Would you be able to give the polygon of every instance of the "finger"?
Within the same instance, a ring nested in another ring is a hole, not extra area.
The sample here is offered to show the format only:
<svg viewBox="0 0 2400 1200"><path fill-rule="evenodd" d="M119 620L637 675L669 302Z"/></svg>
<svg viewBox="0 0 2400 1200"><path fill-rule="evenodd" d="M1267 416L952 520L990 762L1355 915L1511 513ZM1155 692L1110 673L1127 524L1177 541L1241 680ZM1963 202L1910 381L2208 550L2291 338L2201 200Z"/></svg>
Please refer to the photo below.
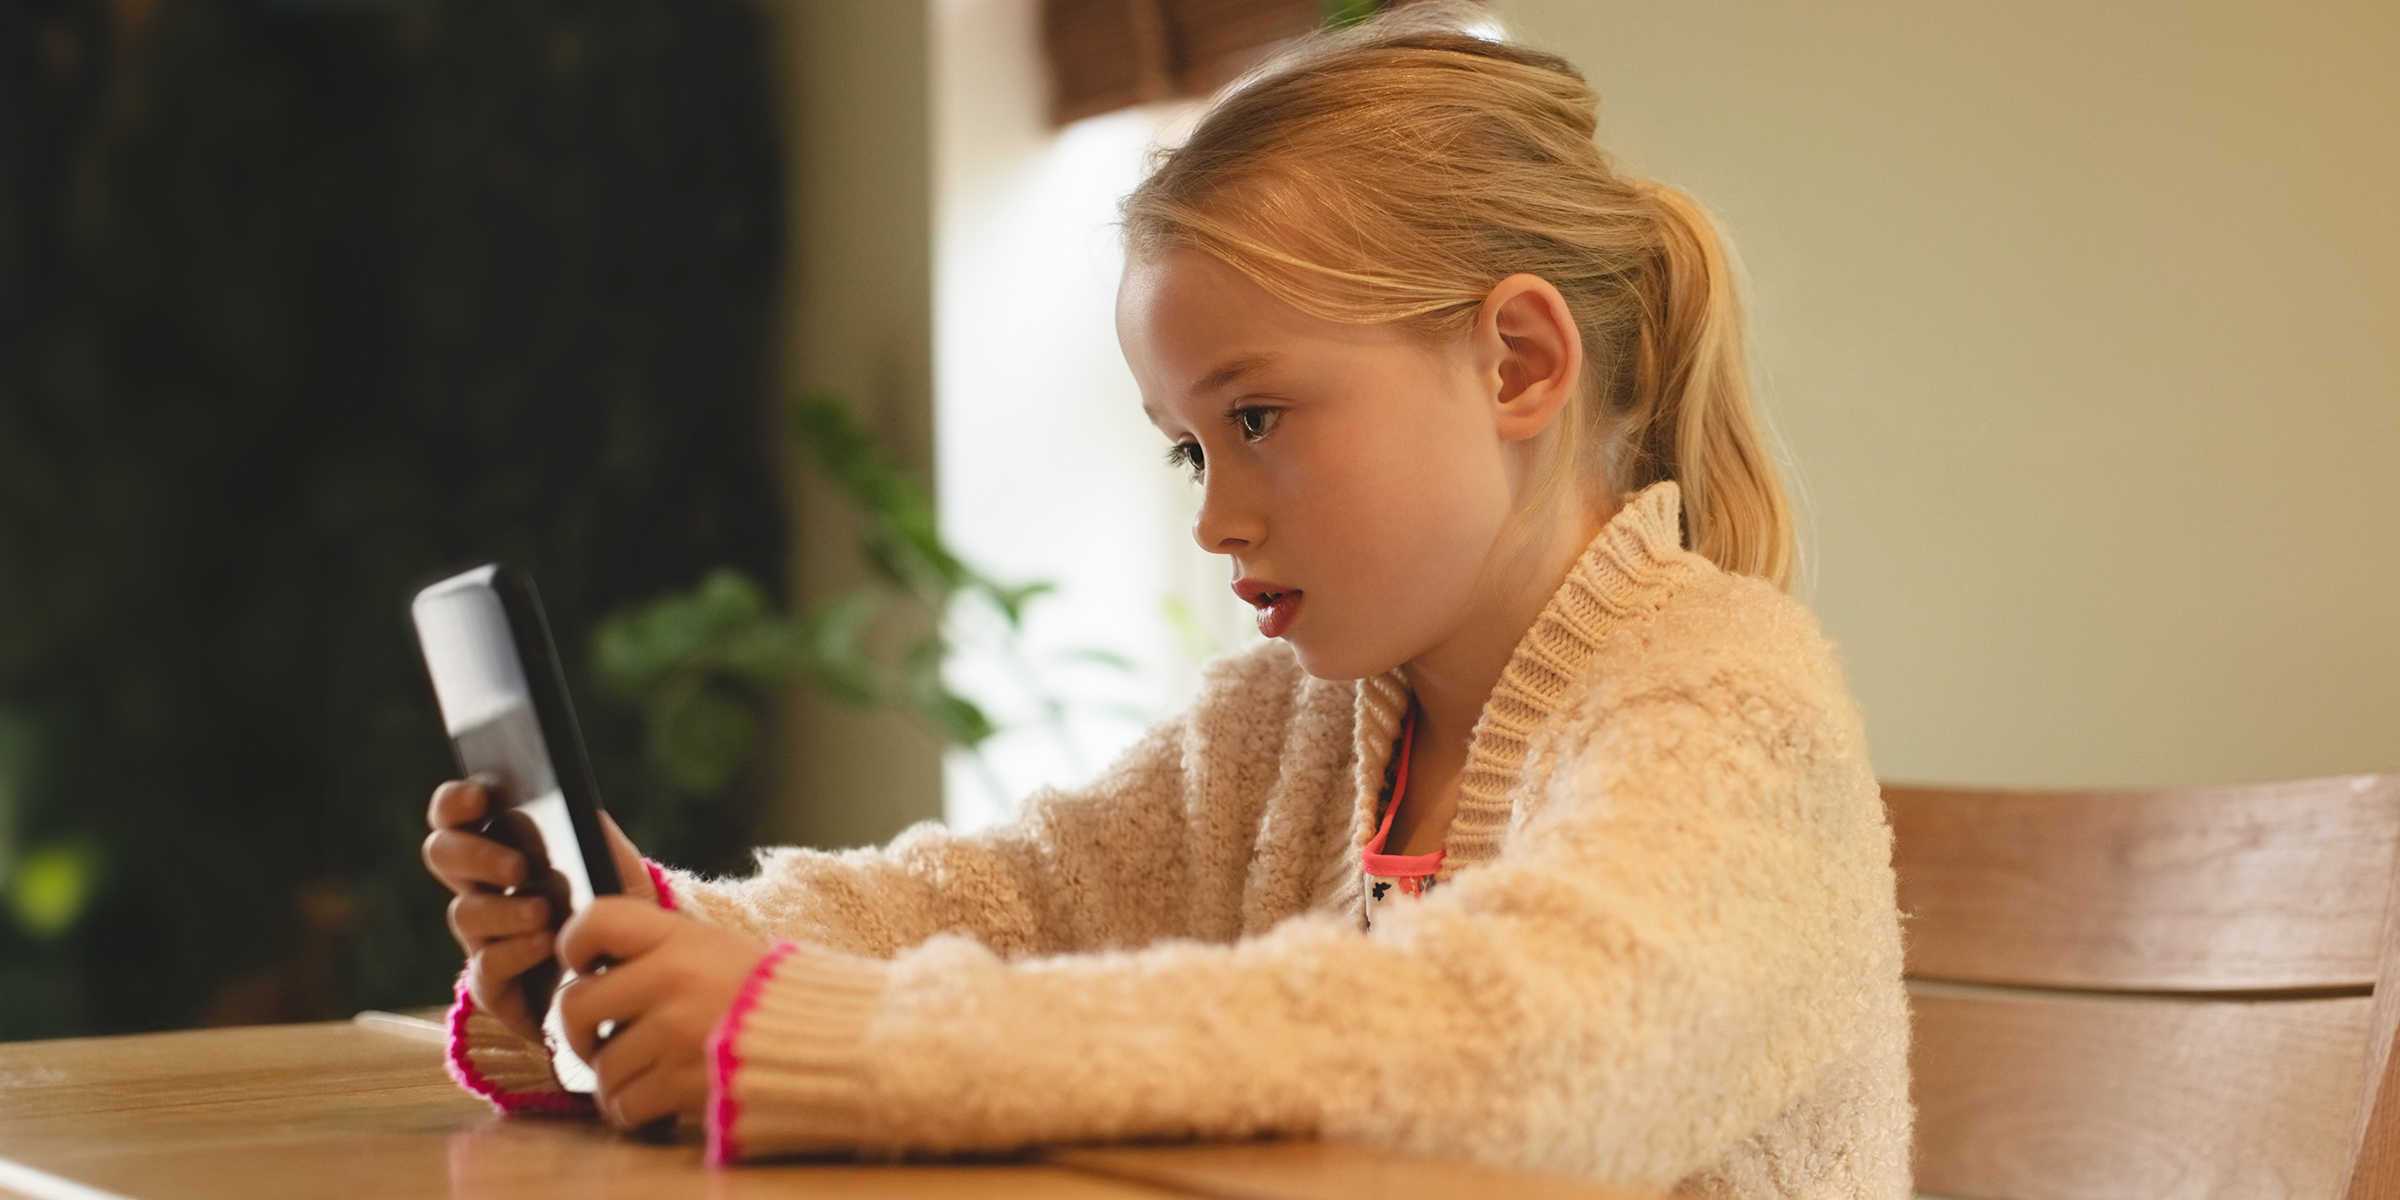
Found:
<svg viewBox="0 0 2400 1200"><path fill-rule="evenodd" d="M621 1086L603 1099L603 1110L613 1124L626 1129L635 1129L653 1120L687 1112L697 1114L705 1103L708 1089L706 1064L696 1061L675 1065L660 1065Z"/></svg>
<svg viewBox="0 0 2400 1200"><path fill-rule="evenodd" d="M559 992L559 1008L571 1047L589 1064L604 1050L599 1030L604 1023L614 1022L616 1031L630 1032L666 994L664 972L634 964L613 968L599 975L579 974Z"/></svg>
<svg viewBox="0 0 2400 1200"><path fill-rule="evenodd" d="M519 979L526 971L546 962L551 938L547 931L496 943L470 956L467 978L469 995L476 1008L498 1019L521 1036L539 1040L539 1018L531 1012Z"/></svg>
<svg viewBox="0 0 2400 1200"><path fill-rule="evenodd" d="M599 813L602 827L625 894L656 903L659 896L640 853L607 811Z"/></svg>
<svg viewBox="0 0 2400 1200"><path fill-rule="evenodd" d="M604 1048L599 1029L605 1024L614 1023L607 1041L612 1044L616 1033L627 1032L641 1024L661 1006L674 1000L679 977L665 967L663 959L644 957L616 964L599 973L579 973L561 993L560 1008L572 1045L588 1064Z"/></svg>
<svg viewBox="0 0 2400 1200"><path fill-rule="evenodd" d="M655 1009L641 1021L619 1028L590 1062L600 1080L598 1101L605 1117L628 1130L686 1110L697 1112L706 1099L708 1083L707 1061L701 1052L702 1036L685 1022L677 1021L670 1005Z"/></svg>
<svg viewBox="0 0 2400 1200"><path fill-rule="evenodd" d="M451 780L440 785L434 793L428 808L428 825L435 830L462 827L481 820L487 810L488 804L483 788L473 782L465 780Z"/></svg>
<svg viewBox="0 0 2400 1200"><path fill-rule="evenodd" d="M495 1019L520 1036L533 1040L541 1040L537 1024L529 1015L529 1010L522 992L513 986L485 985L470 983L469 997L476 1010Z"/></svg>
<svg viewBox="0 0 2400 1200"><path fill-rule="evenodd" d="M450 927L463 947L473 952L494 941L537 931L549 932L551 911L548 901L541 895L506 896L495 892L472 891L457 894L449 906Z"/></svg>
<svg viewBox="0 0 2400 1200"><path fill-rule="evenodd" d="M687 925L685 919L649 904L623 896L596 897L586 908L569 919L559 933L559 952L562 964L580 974L591 974L587 968L602 957L618 965L632 962Z"/></svg>
<svg viewBox="0 0 2400 1200"><path fill-rule="evenodd" d="M554 948L552 936L546 929L512 938L494 941L476 951L474 978L470 980L471 988L477 981L494 990L518 991L514 983L528 970L547 961Z"/></svg>
<svg viewBox="0 0 2400 1200"><path fill-rule="evenodd" d="M521 853L492 839L450 828L430 834L423 844L423 856L429 871L454 892L467 892L479 888L512 888L523 882L527 873L527 861Z"/></svg>
<svg viewBox="0 0 2400 1200"><path fill-rule="evenodd" d="M587 1061L599 1077L599 1102L605 1114L616 1120L619 1101L643 1078L663 1066L670 1048L666 1022L650 1017L627 1024L620 1024ZM640 1122L636 1121L618 1121L629 1126Z"/></svg>

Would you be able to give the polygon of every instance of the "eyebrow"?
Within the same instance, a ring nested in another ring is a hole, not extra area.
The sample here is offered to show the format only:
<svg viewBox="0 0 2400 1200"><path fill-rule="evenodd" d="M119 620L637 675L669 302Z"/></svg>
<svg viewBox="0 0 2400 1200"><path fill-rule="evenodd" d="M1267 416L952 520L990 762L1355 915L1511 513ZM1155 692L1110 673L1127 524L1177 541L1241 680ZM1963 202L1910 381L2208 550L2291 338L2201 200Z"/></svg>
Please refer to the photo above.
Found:
<svg viewBox="0 0 2400 1200"><path fill-rule="evenodd" d="M1284 356L1276 353L1260 352L1241 355L1229 360L1199 378L1188 390L1188 394L1199 395L1215 391L1228 386L1245 376L1274 365L1282 360ZM1144 403L1144 410L1154 424L1158 423L1160 415L1150 404Z"/></svg>
<svg viewBox="0 0 2400 1200"><path fill-rule="evenodd" d="M1244 376L1273 365L1282 359L1283 355L1271 353L1253 353L1232 359L1199 379L1189 390L1192 395L1218 390L1238 380Z"/></svg>

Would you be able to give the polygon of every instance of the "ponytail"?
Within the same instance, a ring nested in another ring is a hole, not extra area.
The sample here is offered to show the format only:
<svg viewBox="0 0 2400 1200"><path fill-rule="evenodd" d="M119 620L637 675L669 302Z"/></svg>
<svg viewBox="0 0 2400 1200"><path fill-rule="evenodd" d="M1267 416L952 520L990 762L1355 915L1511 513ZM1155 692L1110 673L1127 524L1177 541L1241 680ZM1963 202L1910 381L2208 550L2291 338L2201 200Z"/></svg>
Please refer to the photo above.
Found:
<svg viewBox="0 0 2400 1200"><path fill-rule="evenodd" d="M1756 576L1789 590L1798 558L1789 505L1751 400L1738 267L1709 217L1690 196L1667 186L1650 189L1658 226L1656 262L1640 274L1641 314L1633 362L1604 421L1611 426L1609 476L1616 486L1631 493L1668 478L1680 485L1687 547L1732 572Z"/></svg>
<svg viewBox="0 0 2400 1200"><path fill-rule="evenodd" d="M1436 339L1463 335L1497 282L1517 272L1545 278L1565 297L1585 347L1586 377L1536 502L1570 480L1594 507L1607 503L1604 488L1627 494L1671 478L1681 487L1686 546L1725 569L1789 588L1797 561L1789 508L1751 402L1737 266L1707 215L1682 192L1624 176L1594 143L1598 98L1571 65L1552 55L1459 32L1482 8L1434 1L1409 5L1303 47L1229 92L1124 203L1127 249L1138 256L1181 247L1209 254L1301 311L1338 322L1399 323Z"/></svg>

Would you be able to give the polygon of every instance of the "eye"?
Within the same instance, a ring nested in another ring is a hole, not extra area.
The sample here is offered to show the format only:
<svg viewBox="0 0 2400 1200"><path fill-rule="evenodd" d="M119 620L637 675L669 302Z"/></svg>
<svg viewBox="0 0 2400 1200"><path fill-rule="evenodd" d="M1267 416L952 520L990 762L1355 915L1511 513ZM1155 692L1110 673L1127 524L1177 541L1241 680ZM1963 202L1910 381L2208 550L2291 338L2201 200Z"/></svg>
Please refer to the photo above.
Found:
<svg viewBox="0 0 2400 1200"><path fill-rule="evenodd" d="M1186 471L1197 480L1204 467L1203 451L1197 442L1185 441L1172 445L1165 455L1168 466Z"/></svg>
<svg viewBox="0 0 2400 1200"><path fill-rule="evenodd" d="M1280 419L1281 410L1267 407L1249 406L1236 409L1230 414L1230 418L1247 440L1257 441L1266 436Z"/></svg>

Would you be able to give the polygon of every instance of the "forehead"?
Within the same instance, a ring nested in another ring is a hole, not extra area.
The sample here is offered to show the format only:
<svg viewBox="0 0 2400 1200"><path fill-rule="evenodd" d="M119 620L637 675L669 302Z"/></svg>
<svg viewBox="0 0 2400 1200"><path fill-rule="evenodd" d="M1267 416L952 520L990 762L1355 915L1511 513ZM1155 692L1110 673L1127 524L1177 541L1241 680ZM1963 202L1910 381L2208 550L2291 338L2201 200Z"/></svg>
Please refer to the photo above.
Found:
<svg viewBox="0 0 2400 1200"><path fill-rule="evenodd" d="M1411 340L1397 326L1338 322L1305 313L1219 260L1195 250L1174 249L1129 259L1118 297L1116 317L1121 346L1147 398L1154 403L1172 398L1168 394L1211 389L1265 366L1295 358L1363 352Z"/></svg>
<svg viewBox="0 0 2400 1200"><path fill-rule="evenodd" d="M1118 295L1117 318L1120 329L1152 332L1147 327L1163 323L1176 327L1196 317L1217 321L1238 321L1269 306L1289 307L1221 260L1193 249L1174 248L1128 258Z"/></svg>

